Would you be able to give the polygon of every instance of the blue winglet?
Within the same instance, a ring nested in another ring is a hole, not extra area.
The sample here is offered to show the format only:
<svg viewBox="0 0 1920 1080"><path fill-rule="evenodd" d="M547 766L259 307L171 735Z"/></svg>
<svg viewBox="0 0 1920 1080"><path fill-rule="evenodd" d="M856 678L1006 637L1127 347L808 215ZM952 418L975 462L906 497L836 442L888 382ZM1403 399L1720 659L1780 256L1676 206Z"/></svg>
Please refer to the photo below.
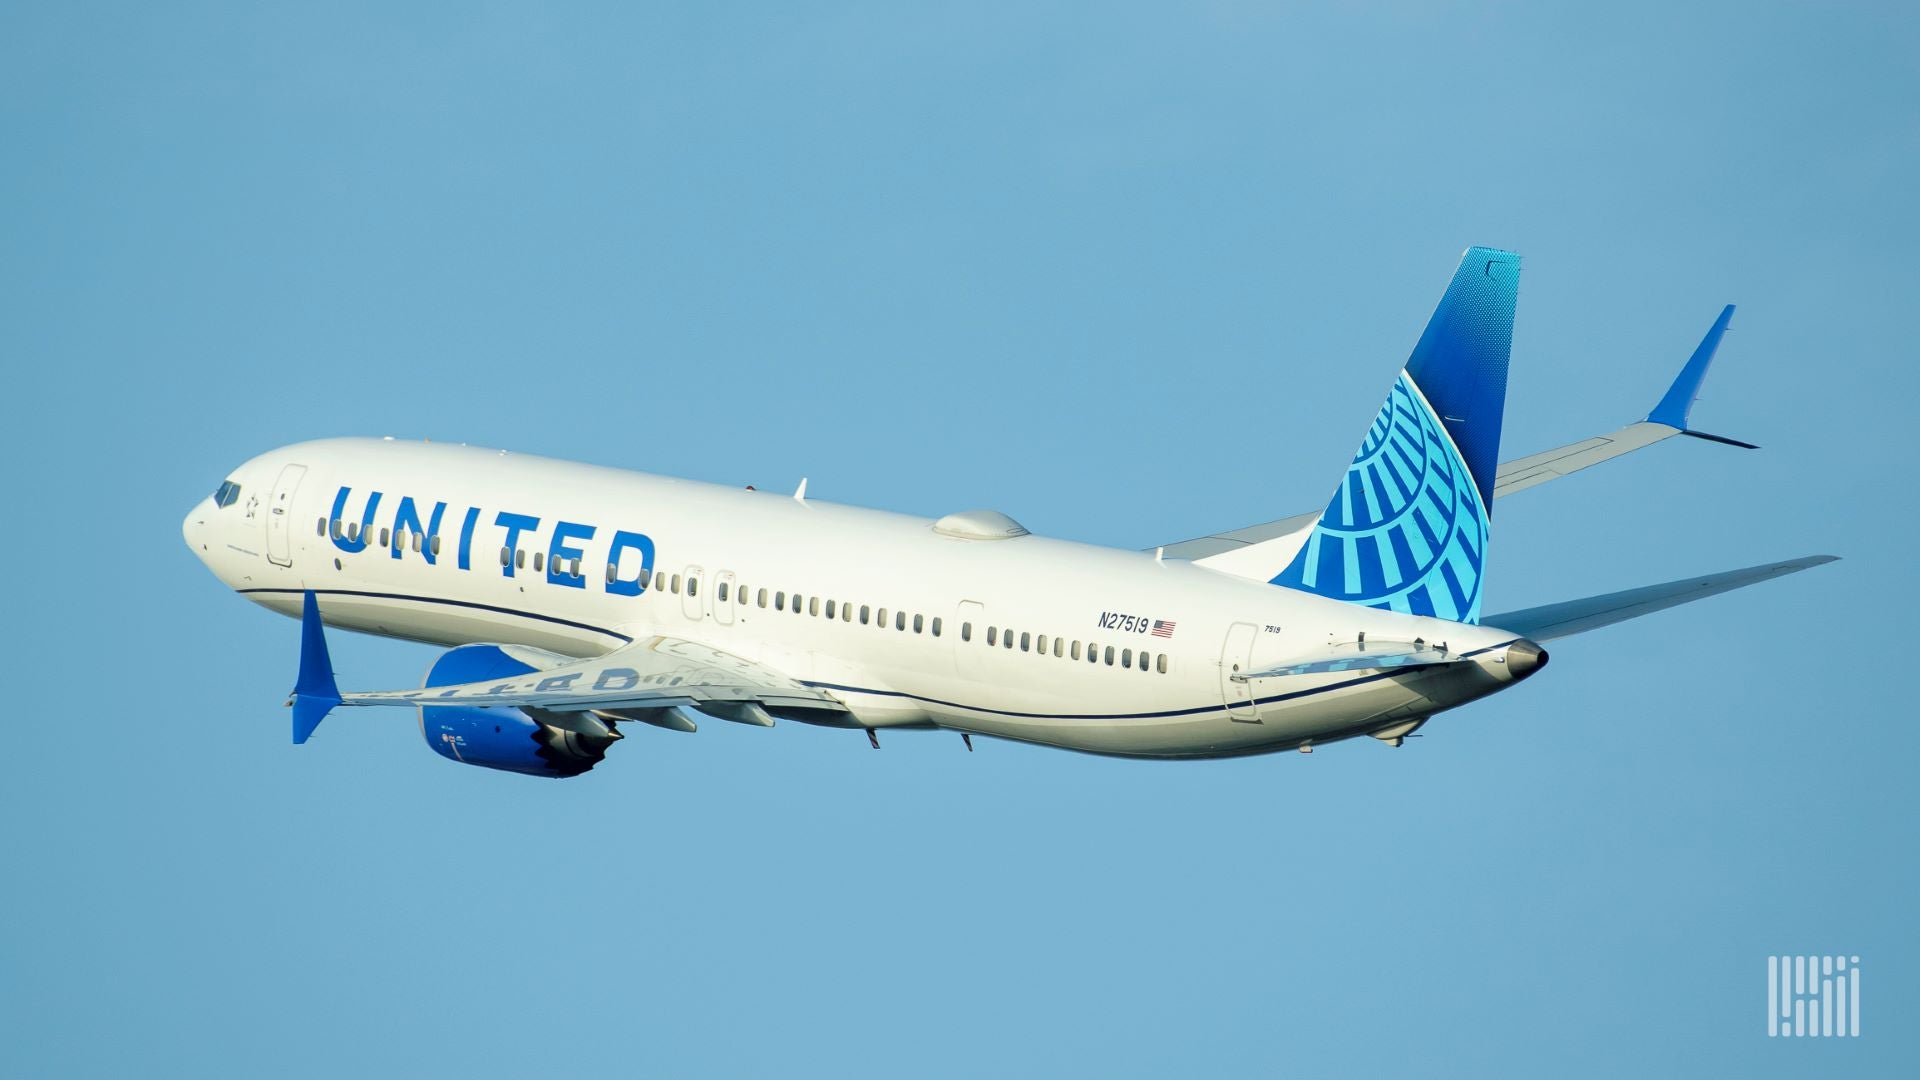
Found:
<svg viewBox="0 0 1920 1080"><path fill-rule="evenodd" d="M1690 412L1722 338L1728 327L1736 306L1729 304L1724 309L1659 403L1647 417L1647 421L1666 425L1684 431L1688 431Z"/></svg>
<svg viewBox="0 0 1920 1080"><path fill-rule="evenodd" d="M305 743L333 707L342 702L332 669L315 592L308 590L303 593L302 642L299 670L292 700L292 740L295 745Z"/></svg>

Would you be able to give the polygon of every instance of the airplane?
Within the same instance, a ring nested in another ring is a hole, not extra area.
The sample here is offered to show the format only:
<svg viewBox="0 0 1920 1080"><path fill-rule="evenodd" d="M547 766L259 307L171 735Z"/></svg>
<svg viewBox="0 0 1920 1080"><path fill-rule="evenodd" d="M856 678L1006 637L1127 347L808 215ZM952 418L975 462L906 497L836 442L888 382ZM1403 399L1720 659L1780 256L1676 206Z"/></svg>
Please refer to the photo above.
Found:
<svg viewBox="0 0 1920 1080"><path fill-rule="evenodd" d="M1180 759L1302 751L1365 735L1396 748L1435 715L1506 689L1538 673L1549 660L1544 643L1833 561L1817 555L1482 617L1481 602L1493 501L1679 435L1754 448L1689 426L1694 401L1735 309L1727 305L1647 418L1605 435L1503 463L1498 458L1521 259L1510 252L1475 246L1468 251L1324 510L1135 552L1038 536L997 510L965 510L932 520L809 499L804 479L790 496L459 445L374 438L331 438L273 449L236 468L182 523L187 545L222 583L258 605L302 620L298 674L290 699L293 743L305 743L336 706L412 708L428 746L452 761L527 775L566 778L590 771L634 725L694 733L700 717L769 728L781 719L867 734L912 728L1000 738L1102 755ZM342 693L331 668L325 626L444 646L418 688Z"/></svg>

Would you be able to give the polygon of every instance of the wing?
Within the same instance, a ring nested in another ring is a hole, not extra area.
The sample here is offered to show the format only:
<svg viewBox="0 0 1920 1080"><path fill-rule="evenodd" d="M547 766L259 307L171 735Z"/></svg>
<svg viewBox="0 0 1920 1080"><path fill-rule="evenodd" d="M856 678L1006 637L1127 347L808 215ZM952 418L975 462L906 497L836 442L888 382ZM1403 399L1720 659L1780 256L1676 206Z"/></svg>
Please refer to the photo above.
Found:
<svg viewBox="0 0 1920 1080"><path fill-rule="evenodd" d="M1503 463L1496 472L1493 495L1497 498L1559 478L1680 435L1756 450L1754 444L1693 430L1689 426L1691 409L1735 309L1728 304L1648 418L1605 434ZM1266 542L1306 536L1321 516L1316 511L1163 546L1163 556L1197 561ZM1217 568L1234 573L1235 567L1227 562ZM1271 558L1259 560L1262 567L1272 563Z"/></svg>
<svg viewBox="0 0 1920 1080"><path fill-rule="evenodd" d="M844 714L846 706L831 696L758 663L691 641L660 636L644 639L594 658L573 660L539 650L511 649L511 655L540 670L496 680L414 689L341 694L333 677L317 601L310 590L303 600L303 642L299 676L291 702L294 710L294 742L303 743L334 706L514 706L556 713L634 713L633 719L649 719L648 711L686 706L726 719L771 726L771 710L803 710Z"/></svg>
<svg viewBox="0 0 1920 1080"><path fill-rule="evenodd" d="M1836 556L1816 555L1526 609L1485 617L1483 624L1519 634L1536 641L1545 641L1581 633L1837 560Z"/></svg>

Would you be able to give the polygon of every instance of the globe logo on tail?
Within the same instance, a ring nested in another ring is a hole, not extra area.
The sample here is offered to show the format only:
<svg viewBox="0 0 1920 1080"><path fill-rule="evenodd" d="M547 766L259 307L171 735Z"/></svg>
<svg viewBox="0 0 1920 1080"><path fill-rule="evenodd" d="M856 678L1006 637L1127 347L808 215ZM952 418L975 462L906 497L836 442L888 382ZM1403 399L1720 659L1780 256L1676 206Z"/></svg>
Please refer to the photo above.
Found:
<svg viewBox="0 0 1920 1080"><path fill-rule="evenodd" d="M1456 445L1409 374L1403 371L1373 423L1342 484L1304 546L1272 583L1362 605L1465 622L1477 622L1480 612L1482 575L1488 535L1488 515L1474 480Z"/></svg>

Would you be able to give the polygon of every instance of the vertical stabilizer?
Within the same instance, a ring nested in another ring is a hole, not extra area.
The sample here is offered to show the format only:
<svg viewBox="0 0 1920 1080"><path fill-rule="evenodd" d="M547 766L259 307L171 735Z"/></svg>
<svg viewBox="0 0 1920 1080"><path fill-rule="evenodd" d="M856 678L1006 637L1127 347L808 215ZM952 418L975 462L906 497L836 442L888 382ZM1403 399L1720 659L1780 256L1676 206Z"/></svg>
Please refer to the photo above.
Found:
<svg viewBox="0 0 1920 1080"><path fill-rule="evenodd" d="M1519 256L1501 250L1470 247L1328 506L1306 540L1272 583L1362 605L1465 622L1478 622L1519 274Z"/></svg>

